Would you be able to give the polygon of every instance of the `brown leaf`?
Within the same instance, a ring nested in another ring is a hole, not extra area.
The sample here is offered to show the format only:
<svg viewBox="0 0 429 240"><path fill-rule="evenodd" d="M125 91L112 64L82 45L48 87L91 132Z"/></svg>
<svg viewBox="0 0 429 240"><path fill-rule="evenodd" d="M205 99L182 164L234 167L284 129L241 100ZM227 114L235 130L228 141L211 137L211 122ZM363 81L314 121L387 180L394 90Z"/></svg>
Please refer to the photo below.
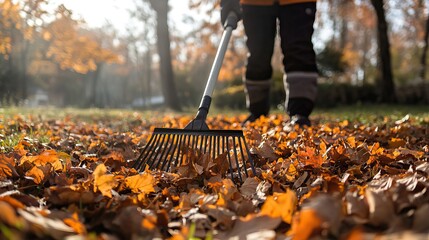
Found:
<svg viewBox="0 0 429 240"><path fill-rule="evenodd" d="M55 186L51 187L45 191L45 195L49 203L56 205L80 204L90 204L96 202L96 196L93 191L87 189L81 185L76 184L68 186L60 187Z"/></svg>
<svg viewBox="0 0 429 240"><path fill-rule="evenodd" d="M272 239L275 234L273 230L277 228L281 222L281 218L272 218L268 216L249 216L245 218L240 218L236 220L231 231L220 233L214 237L218 239L263 239Z"/></svg>
<svg viewBox="0 0 429 240"><path fill-rule="evenodd" d="M369 210L364 196L360 194L358 189L354 189L347 192L345 197L346 209L348 215L353 217L357 219L354 220L361 221L367 221L369 214Z"/></svg>
<svg viewBox="0 0 429 240"><path fill-rule="evenodd" d="M275 151L270 145L268 141L264 140L259 145L255 150L256 150L256 152L260 157L268 159L269 161L273 161L277 159L278 159L278 157L275 153Z"/></svg>
<svg viewBox="0 0 429 240"><path fill-rule="evenodd" d="M365 192L365 196L367 200L369 209L369 222L376 226L388 226L395 219L394 206L392 200L387 196L385 191L382 191L371 188L367 188Z"/></svg>
<svg viewBox="0 0 429 240"><path fill-rule="evenodd" d="M43 213L37 210L25 211L27 210L18 209L18 213L27 221L28 221L31 228L34 233L40 237L52 237L56 239L62 239L68 236L75 234L74 230L70 227L65 224L62 220L56 219L52 219L48 217L45 217Z"/></svg>
<svg viewBox="0 0 429 240"><path fill-rule="evenodd" d="M302 205L302 209L312 209L316 214L318 218L322 223L319 227L322 227L325 231L334 236L338 236L340 229L343 216L343 207L340 198L332 196L332 195L324 193L320 193L315 195L315 196L308 199L307 202Z"/></svg>
<svg viewBox="0 0 429 240"><path fill-rule="evenodd" d="M220 207L212 205L209 205L206 210L207 211L207 215L214 219L214 223L213 221L214 227L215 227L223 231L231 229L233 225L234 219L236 216L233 212L225 208Z"/></svg>
<svg viewBox="0 0 429 240"><path fill-rule="evenodd" d="M256 194L256 190L259 184L259 182L257 178L247 178L243 184L240 188L240 192L245 196L247 197L251 197Z"/></svg>
<svg viewBox="0 0 429 240"><path fill-rule="evenodd" d="M427 219L429 211L429 203L427 203L421 206L415 211L414 216L413 224L412 229L417 232L427 232L429 228L429 222Z"/></svg>
<svg viewBox="0 0 429 240"><path fill-rule="evenodd" d="M10 204L6 203L8 202L0 201L0 222L8 225L11 226L20 227L18 226L22 225L22 221L17 215L14 208Z"/></svg>

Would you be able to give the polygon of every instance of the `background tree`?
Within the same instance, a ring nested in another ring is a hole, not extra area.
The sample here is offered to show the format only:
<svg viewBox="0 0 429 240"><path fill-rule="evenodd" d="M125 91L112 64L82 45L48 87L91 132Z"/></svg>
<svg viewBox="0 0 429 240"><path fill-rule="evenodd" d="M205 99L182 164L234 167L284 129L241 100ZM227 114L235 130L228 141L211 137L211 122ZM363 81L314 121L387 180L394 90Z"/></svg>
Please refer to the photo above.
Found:
<svg viewBox="0 0 429 240"><path fill-rule="evenodd" d="M377 16L377 28L378 36L377 38L378 42L380 66L381 70L381 75L379 81L380 98L382 102L396 102L396 95L395 86L393 80L391 60L390 45L388 34L388 29L384 7L384 0L370 0L373 6Z"/></svg>
<svg viewBox="0 0 429 240"><path fill-rule="evenodd" d="M168 22L168 15L169 9L168 0L149 0L152 7L156 13L157 24L156 22L157 42L158 52L160 59L160 68L161 84L162 90L164 97L167 106L174 110L181 110L180 102L179 101L175 83L174 78L172 63L171 51L170 44L170 38Z"/></svg>

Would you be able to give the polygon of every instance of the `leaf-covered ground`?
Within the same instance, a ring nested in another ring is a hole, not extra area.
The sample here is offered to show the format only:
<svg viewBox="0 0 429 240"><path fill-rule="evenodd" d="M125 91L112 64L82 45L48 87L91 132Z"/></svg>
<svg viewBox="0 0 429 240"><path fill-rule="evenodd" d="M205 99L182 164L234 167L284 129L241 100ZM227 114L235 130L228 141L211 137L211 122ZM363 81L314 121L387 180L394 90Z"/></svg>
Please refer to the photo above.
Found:
<svg viewBox="0 0 429 240"><path fill-rule="evenodd" d="M129 113L125 114L76 116L72 113L47 115L42 112L28 115L3 114L0 118L0 239L167 239L352 239L398 239L427 239L429 235L429 116L404 115L399 117L367 117L362 119L328 118L322 114L316 115L314 127L303 129L290 127L285 116L281 114L270 116L247 126L243 129L252 152L257 174L236 185L227 176L208 167L203 161L222 167L222 162L197 153L185 170L169 173L157 171L139 173L130 167L145 145L154 126L183 128L193 116ZM208 120L212 129L241 129L240 123L245 116L228 117L219 115Z"/></svg>

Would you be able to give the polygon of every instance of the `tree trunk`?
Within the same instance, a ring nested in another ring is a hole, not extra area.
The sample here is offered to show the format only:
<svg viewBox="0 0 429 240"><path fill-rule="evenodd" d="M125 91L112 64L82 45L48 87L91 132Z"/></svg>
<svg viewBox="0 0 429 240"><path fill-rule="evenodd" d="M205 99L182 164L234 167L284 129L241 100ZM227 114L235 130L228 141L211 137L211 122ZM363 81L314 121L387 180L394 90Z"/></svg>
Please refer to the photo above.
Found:
<svg viewBox="0 0 429 240"><path fill-rule="evenodd" d="M19 97L22 100L26 100L28 96L28 88L27 90L28 82L28 77L27 73L28 63L29 45L29 41L23 39L23 46L21 52L21 71L19 79L20 82Z"/></svg>
<svg viewBox="0 0 429 240"><path fill-rule="evenodd" d="M428 97L429 91L426 85L426 81L427 61L427 53L429 45L429 15L426 21L425 32L424 41L424 45L421 60L421 68L420 73L421 85L422 85L421 89L424 102L427 103L429 102L429 95Z"/></svg>
<svg viewBox="0 0 429 240"><path fill-rule="evenodd" d="M100 107L99 105L97 106L97 87L99 78L103 64L101 63L102 64L98 63L97 66L96 70L92 73L93 77L91 79L91 93L89 97L88 106L89 107Z"/></svg>
<svg viewBox="0 0 429 240"><path fill-rule="evenodd" d="M149 48L145 54L145 63L146 61L145 67L146 65L145 74L145 80L143 84L146 86L145 107L148 107L146 108L150 109L152 104L151 100L152 96L151 89L151 80L150 82L152 75L152 61L151 52Z"/></svg>
<svg viewBox="0 0 429 240"><path fill-rule="evenodd" d="M160 58L160 66L161 86L166 105L172 109L178 111L182 110L181 109L175 85L173 72L170 45L170 40L168 22L168 13L169 9L168 0L150 0L151 7L156 11L157 19L157 43L158 51Z"/></svg>
<svg viewBox="0 0 429 240"><path fill-rule="evenodd" d="M393 80L391 61L390 45L389 41L387 24L384 7L384 0L370 0L373 6L377 16L377 26L378 44L379 58L381 69L381 75L379 79L380 101L382 102L389 103L396 102L396 97L395 88Z"/></svg>

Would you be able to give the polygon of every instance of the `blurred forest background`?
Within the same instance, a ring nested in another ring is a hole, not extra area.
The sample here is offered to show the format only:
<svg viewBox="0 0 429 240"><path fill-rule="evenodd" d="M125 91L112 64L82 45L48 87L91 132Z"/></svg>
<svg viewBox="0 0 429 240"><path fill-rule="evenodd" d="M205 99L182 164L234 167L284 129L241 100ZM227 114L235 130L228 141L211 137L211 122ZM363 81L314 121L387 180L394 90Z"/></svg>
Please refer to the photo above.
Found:
<svg viewBox="0 0 429 240"><path fill-rule="evenodd" d="M129 11L130 24L120 31L109 21L101 28L92 28L63 4L56 5L47 0L0 0L0 105L76 107L123 108L149 109L160 106L166 106L175 110L198 106L222 31L219 21L219 4L217 0L179 0L190 7L188 13L180 19L169 16L173 0L135 0ZM429 82L427 70L427 60L429 21L429 0L319 0L314 40L321 77L317 105L321 107L332 107L337 105L375 103L429 104ZM245 103L241 79L246 57L245 37L241 26L234 32L215 93L214 103L219 107L244 108ZM273 108L285 100L282 79L281 54L278 48L272 61L276 70L272 98ZM186 25L189 32L180 28Z"/></svg>

